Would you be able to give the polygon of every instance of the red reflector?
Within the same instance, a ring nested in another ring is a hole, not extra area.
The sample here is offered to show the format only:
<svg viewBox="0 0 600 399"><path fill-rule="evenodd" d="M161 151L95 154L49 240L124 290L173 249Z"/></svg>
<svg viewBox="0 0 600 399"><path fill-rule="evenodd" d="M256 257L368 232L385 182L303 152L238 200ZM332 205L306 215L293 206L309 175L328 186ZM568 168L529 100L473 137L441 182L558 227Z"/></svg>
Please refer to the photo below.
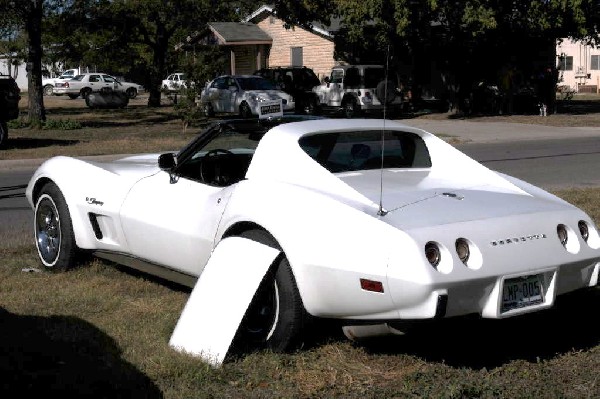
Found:
<svg viewBox="0 0 600 399"><path fill-rule="evenodd" d="M384 291L382 282L370 280L368 279L362 279L361 277L360 282L361 288L364 290L383 293Z"/></svg>

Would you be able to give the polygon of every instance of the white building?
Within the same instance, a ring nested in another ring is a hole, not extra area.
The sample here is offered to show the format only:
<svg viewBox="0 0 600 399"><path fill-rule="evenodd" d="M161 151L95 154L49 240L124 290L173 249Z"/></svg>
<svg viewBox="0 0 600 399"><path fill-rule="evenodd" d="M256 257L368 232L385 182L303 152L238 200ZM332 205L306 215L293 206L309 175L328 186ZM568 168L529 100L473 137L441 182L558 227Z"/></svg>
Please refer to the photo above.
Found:
<svg viewBox="0 0 600 399"><path fill-rule="evenodd" d="M584 93L598 93L600 86L600 49L580 42L576 42L570 39L566 38L558 42L556 47L557 59L557 65L559 72L559 86L567 85L576 92Z"/></svg>
<svg viewBox="0 0 600 399"><path fill-rule="evenodd" d="M11 75L15 80L21 91L27 91L28 87L28 83L27 76L26 67L25 63L21 63L17 66L13 65L9 65L9 59L5 58L0 58L0 74L7 75Z"/></svg>

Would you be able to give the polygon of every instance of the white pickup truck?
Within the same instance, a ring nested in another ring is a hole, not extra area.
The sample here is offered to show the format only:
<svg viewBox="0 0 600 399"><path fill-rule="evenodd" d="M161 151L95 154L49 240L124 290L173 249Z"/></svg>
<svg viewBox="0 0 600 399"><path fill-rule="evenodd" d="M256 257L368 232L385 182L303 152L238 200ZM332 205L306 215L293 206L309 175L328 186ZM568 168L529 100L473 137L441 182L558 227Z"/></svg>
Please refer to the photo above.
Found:
<svg viewBox="0 0 600 399"><path fill-rule="evenodd" d="M73 78L81 72L77 67L76 69L68 69L61 73L58 77L45 79L42 80L42 85L44 94L49 96L55 94L54 89L57 83L62 82L69 80Z"/></svg>

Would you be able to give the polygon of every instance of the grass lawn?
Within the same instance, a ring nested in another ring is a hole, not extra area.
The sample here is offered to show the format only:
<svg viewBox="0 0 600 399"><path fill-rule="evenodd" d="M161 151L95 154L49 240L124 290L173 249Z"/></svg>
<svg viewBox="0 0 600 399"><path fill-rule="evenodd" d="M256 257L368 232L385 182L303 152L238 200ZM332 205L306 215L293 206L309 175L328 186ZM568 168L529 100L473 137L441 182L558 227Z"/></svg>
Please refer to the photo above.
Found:
<svg viewBox="0 0 600 399"><path fill-rule="evenodd" d="M261 352L230 359L219 369L213 369L197 359L174 351L167 344L189 294L189 290L97 260L64 274L41 271L31 238L24 234L0 245L0 397L7 398L41 395L96 398L491 398L600 398L600 329L597 322L600 305L600 286L560 298L555 308L531 315L503 320L459 319L425 324L403 336L380 338L362 343L353 343L342 337L340 329L328 323L319 324L310 343L297 353L281 354ZM79 120L85 127L77 130L13 130L7 151L0 153L0 159L42 158L57 154L83 155L172 150L189 141L198 130L184 133L170 106L148 110L141 104L133 104L125 110L89 112L85 107L65 106L83 100L53 99L59 106L49 109L49 118ZM583 208L600 224L600 187L556 192L559 196Z"/></svg>

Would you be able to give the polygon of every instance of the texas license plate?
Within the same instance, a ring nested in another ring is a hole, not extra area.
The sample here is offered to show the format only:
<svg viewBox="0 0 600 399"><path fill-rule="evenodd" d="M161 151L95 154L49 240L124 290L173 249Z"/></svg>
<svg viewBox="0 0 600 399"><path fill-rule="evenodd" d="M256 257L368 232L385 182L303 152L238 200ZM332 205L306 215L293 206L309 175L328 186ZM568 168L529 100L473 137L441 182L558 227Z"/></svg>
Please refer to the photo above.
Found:
<svg viewBox="0 0 600 399"><path fill-rule="evenodd" d="M539 304L544 302L544 293L540 275L533 275L529 276L526 276L504 280L503 291L502 306L501 311L504 312L511 310Z"/></svg>

